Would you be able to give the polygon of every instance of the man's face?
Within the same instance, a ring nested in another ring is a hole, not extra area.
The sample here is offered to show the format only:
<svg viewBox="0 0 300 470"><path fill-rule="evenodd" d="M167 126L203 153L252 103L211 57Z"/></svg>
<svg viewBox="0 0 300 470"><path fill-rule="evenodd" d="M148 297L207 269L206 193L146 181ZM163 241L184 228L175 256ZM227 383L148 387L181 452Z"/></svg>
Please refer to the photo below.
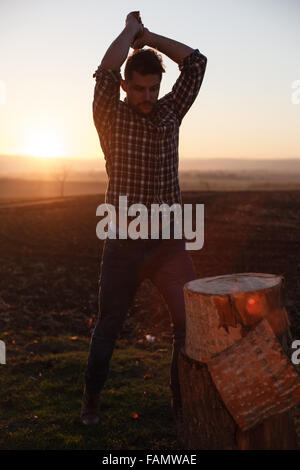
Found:
<svg viewBox="0 0 300 470"><path fill-rule="evenodd" d="M135 71L133 71L131 80L126 83L123 79L121 85L123 89L127 94L127 100L129 105L136 109L141 114L145 115L149 114L153 110L158 98L160 86L160 77L155 74L142 75Z"/></svg>

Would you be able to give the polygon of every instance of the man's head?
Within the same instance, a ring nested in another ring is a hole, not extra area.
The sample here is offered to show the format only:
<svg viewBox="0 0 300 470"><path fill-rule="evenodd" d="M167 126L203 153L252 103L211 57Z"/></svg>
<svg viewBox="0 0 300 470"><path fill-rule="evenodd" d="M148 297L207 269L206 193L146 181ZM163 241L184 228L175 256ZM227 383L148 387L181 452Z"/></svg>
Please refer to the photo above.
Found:
<svg viewBox="0 0 300 470"><path fill-rule="evenodd" d="M165 72L162 61L161 56L151 49L140 49L135 51L128 57L124 71L125 79L121 81L122 89L126 92L128 104L142 114L147 115L153 110L158 98L162 74Z"/></svg>

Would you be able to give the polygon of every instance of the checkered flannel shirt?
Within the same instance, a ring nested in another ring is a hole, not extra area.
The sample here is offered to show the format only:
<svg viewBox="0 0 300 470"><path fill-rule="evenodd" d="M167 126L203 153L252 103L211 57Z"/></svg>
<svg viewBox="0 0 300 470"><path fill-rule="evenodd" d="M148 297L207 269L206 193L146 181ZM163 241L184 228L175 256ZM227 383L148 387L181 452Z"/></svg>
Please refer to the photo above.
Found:
<svg viewBox="0 0 300 470"><path fill-rule="evenodd" d="M178 175L178 151L179 127L183 118L195 100L201 86L206 68L207 58L196 49L186 57L178 67L181 72L171 91L157 101L153 111L147 116L143 116L127 104L127 99L120 101L120 89L121 77L120 70L113 71L104 69L99 66L93 76L96 80L93 104L93 117L106 163L106 169L108 176L108 186L106 192L106 203L111 204L118 210L120 195L127 195L128 206L135 203L143 203L149 210L152 203L171 205L175 203L182 204Z"/></svg>

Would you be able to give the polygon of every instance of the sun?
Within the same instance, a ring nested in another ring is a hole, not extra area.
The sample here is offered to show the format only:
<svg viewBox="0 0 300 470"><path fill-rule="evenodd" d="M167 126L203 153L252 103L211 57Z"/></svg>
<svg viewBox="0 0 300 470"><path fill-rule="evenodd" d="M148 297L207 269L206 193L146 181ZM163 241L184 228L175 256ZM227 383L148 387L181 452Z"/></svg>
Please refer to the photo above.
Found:
<svg viewBox="0 0 300 470"><path fill-rule="evenodd" d="M43 158L53 158L62 157L64 154L64 150L62 145L58 137L54 132L44 131L35 131L28 134L24 153L31 156Z"/></svg>

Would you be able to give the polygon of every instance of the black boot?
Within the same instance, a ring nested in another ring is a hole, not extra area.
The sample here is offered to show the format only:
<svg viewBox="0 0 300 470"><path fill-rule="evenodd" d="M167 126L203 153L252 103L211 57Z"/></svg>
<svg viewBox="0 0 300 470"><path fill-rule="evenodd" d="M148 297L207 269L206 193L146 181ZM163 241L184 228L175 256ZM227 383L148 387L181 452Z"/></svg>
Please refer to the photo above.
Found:
<svg viewBox="0 0 300 470"><path fill-rule="evenodd" d="M94 425L99 423L99 403L100 393L96 392L87 392L86 388L84 388L82 403L81 411L81 415L80 415L82 423L86 425Z"/></svg>

